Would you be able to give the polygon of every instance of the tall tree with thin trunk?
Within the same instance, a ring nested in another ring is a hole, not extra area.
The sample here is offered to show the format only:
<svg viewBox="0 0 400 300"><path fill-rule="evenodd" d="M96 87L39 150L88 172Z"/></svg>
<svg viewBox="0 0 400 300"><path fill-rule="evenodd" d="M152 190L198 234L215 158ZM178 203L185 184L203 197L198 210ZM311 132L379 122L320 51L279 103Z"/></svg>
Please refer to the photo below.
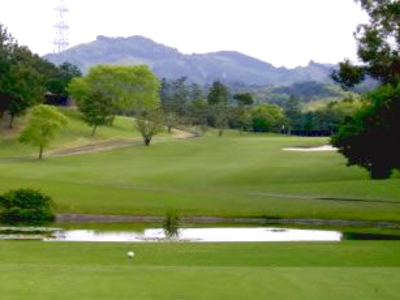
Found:
<svg viewBox="0 0 400 300"><path fill-rule="evenodd" d="M219 81L214 82L209 91L207 98L208 104L210 108L211 117L210 120L213 126L215 126L218 130L218 135L221 137L224 131L228 124L228 111L227 106L229 94L228 88Z"/></svg>

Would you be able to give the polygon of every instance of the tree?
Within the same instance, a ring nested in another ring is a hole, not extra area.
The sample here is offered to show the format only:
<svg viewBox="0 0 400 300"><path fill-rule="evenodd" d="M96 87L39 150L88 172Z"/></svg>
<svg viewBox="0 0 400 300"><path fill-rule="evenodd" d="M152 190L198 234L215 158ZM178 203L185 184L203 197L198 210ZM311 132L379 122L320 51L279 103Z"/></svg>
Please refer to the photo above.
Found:
<svg viewBox="0 0 400 300"><path fill-rule="evenodd" d="M155 109L151 110L143 111L136 115L135 126L142 136L145 145L150 146L151 141L153 137L161 131L162 131L164 122L164 115L160 109Z"/></svg>
<svg viewBox="0 0 400 300"><path fill-rule="evenodd" d="M326 106L315 111L314 116L315 120L314 125L316 130L325 130L330 131L332 135L337 131L340 125L348 118L353 117L358 110L362 108L362 102L360 101L349 99L345 99L341 101L333 101L329 103Z"/></svg>
<svg viewBox="0 0 400 300"><path fill-rule="evenodd" d="M400 170L400 157L399 159L400 147L398 140L400 129L400 86L394 87L390 85L383 85L368 95L371 102L368 106L363 109L359 110L353 118L347 118L345 123L339 128L339 132L331 138L331 142L334 146L338 147L340 152L346 157L348 166L358 165L368 170L372 179L384 179L390 177L394 169Z"/></svg>
<svg viewBox="0 0 400 300"><path fill-rule="evenodd" d="M218 81L215 81L210 88L207 96L207 100L209 105L227 105L229 94L228 88L224 85Z"/></svg>
<svg viewBox="0 0 400 300"><path fill-rule="evenodd" d="M14 190L11 190L0 196L0 223L12 225L42 225L53 222L55 219L55 215L52 210L54 203L50 197L36 190L28 189L18 189Z"/></svg>
<svg viewBox="0 0 400 300"><path fill-rule="evenodd" d="M42 159L43 153L44 148L49 146L49 145L61 128L67 124L67 118L54 107L46 105L36 105L32 110L31 116L25 129L21 133L19 137L19 142L33 145L39 147L39 159Z"/></svg>
<svg viewBox="0 0 400 300"><path fill-rule="evenodd" d="M347 60L340 64L340 70L335 72L332 77L349 88L361 82L368 75L384 84L389 84L396 86L400 80L400 58L399 54L400 38L400 20L399 16L400 8L400 2L391 0L356 0L367 13L370 18L368 24L360 24L357 28L355 35L357 43L357 53L359 58L363 64L359 66L354 66Z"/></svg>
<svg viewBox="0 0 400 300"><path fill-rule="evenodd" d="M209 111L213 126L218 129L218 136L222 137L225 128L228 126L229 117L228 110L227 106L221 103L218 104L210 105L209 106Z"/></svg>
<svg viewBox="0 0 400 300"><path fill-rule="evenodd" d="M228 113L227 106L229 94L229 91L227 87L218 81L215 81L211 87L210 87L207 99L211 115L210 118L211 124L218 129L218 135L221 136L223 135L224 128L226 128L228 124Z"/></svg>
<svg viewBox="0 0 400 300"><path fill-rule="evenodd" d="M252 121L250 107L254 102L253 96L249 93L238 93L233 96L234 101L235 100L236 100L237 105L233 112L233 118L231 118L231 122L233 125L233 127L239 128L240 133L243 133L243 131L248 130L251 126Z"/></svg>
<svg viewBox="0 0 400 300"><path fill-rule="evenodd" d="M91 68L86 76L79 78L74 78L69 85L68 90L72 97L78 102L94 91L99 91L106 97L112 100L113 115L123 112L129 112L136 109L140 111L156 107L159 103L159 97L158 92L160 84L158 79L150 69L145 65L125 66L103 65L98 65Z"/></svg>
<svg viewBox="0 0 400 300"><path fill-rule="evenodd" d="M250 105L254 104L254 100L252 95L249 93L238 93L233 96L234 101L235 99L236 101L238 106L242 107L246 106L250 106Z"/></svg>
<svg viewBox="0 0 400 300"><path fill-rule="evenodd" d="M399 169L398 154L393 149L398 150L395 141L400 135L400 127L396 117L399 113L400 58L399 54L400 44L400 2L388 0L358 0L362 8L370 15L369 23L359 25L355 34L358 50L358 56L363 64L359 66L353 66L350 62L346 61L340 65L340 69L331 76L337 81L346 86L351 87L359 83L367 76L373 77L383 85L368 96L369 104L359 111L354 118L348 118L346 123L339 128L338 134L334 136L331 141L348 160L348 165L358 165L368 170L372 179L381 179L389 177L394 169Z"/></svg>
<svg viewBox="0 0 400 300"><path fill-rule="evenodd" d="M285 102L283 106L283 110L287 120L286 121L288 127L286 132L290 135L292 130L297 130L301 129L302 125L302 116L301 105L300 100L296 97L292 95L291 95L289 99Z"/></svg>
<svg viewBox="0 0 400 300"><path fill-rule="evenodd" d="M270 104L263 104L257 106L252 110L253 128L254 132L280 132L282 125L284 122L284 115L282 109L278 105Z"/></svg>
<svg viewBox="0 0 400 300"><path fill-rule="evenodd" d="M42 59L37 55L32 53L27 47L18 45L18 44L4 26L0 24L0 93L9 100L7 110L11 116L9 126L12 127L14 118L24 114L26 110L36 104L41 103L44 99L44 94L46 90L45 85L53 69L57 69L54 65ZM0 115L4 114L4 110L1 110Z"/></svg>
<svg viewBox="0 0 400 300"><path fill-rule="evenodd" d="M168 133L170 133L172 132L172 128L178 125L179 123L179 119L175 112L168 112L166 113L164 113L164 121L168 131Z"/></svg>
<svg viewBox="0 0 400 300"><path fill-rule="evenodd" d="M50 93L47 97L47 103L55 104L60 105L66 105L69 97L68 87L73 78L77 78L82 77L82 74L78 67L68 62L64 62L64 63L55 68L51 73L46 83L46 90ZM42 67L45 68L45 66Z"/></svg>
<svg viewBox="0 0 400 300"><path fill-rule="evenodd" d="M98 126L109 124L111 118L113 114L112 103L112 99L106 96L100 91L95 90L90 93L81 99L78 106L83 115L84 120L88 125L93 127L92 134L90 135L94 136Z"/></svg>
<svg viewBox="0 0 400 300"><path fill-rule="evenodd" d="M209 115L209 107L207 104L206 100L197 99L199 100L195 100L188 105L188 111L190 123L191 124L188 125L193 126L193 125L198 127L198 134L200 135L204 134L207 129L207 123Z"/></svg>

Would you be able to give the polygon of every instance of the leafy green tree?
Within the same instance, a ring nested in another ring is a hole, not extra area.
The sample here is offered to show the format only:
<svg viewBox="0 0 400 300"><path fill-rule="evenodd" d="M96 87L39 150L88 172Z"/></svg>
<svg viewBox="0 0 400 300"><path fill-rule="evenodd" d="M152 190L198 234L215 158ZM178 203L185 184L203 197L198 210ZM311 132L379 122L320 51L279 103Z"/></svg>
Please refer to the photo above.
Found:
<svg viewBox="0 0 400 300"><path fill-rule="evenodd" d="M44 148L48 147L51 142L55 138L61 127L67 125L67 118L60 112L54 107L46 105L36 105L32 110L31 116L25 129L21 133L19 137L19 142L33 145L39 147L39 159L42 159L43 153Z"/></svg>
<svg viewBox="0 0 400 300"><path fill-rule="evenodd" d="M231 126L235 128L239 128L241 134L246 130L247 130L251 127L252 121L250 106L254 104L253 96L249 93L238 93L233 96L233 99L237 102L237 106L232 110L232 112L230 120Z"/></svg>
<svg viewBox="0 0 400 300"><path fill-rule="evenodd" d="M277 105L271 104L263 104L257 106L253 108L252 112L253 126L253 130L256 132L280 132L280 131L284 122L284 115L281 107Z"/></svg>
<svg viewBox="0 0 400 300"><path fill-rule="evenodd" d="M186 105L188 100L189 94L189 90L185 82L186 82L187 77L182 77L172 81L171 86L172 90L172 94L169 100L166 104L167 108L166 106L168 112L173 112L177 115L180 116L184 116L186 111Z"/></svg>
<svg viewBox="0 0 400 300"><path fill-rule="evenodd" d="M197 99L199 100L195 100L188 105L188 111L190 123L189 125L192 126L197 126L199 136L205 133L207 129L207 123L209 115L209 106L207 105L207 101L202 99Z"/></svg>
<svg viewBox="0 0 400 300"><path fill-rule="evenodd" d="M345 124L340 127L338 133L332 137L331 141L333 145L339 148L339 152L343 154L347 159L349 166L354 165L358 165L364 168L369 172L372 179L384 179L389 177L395 169L400 170L400 157L399 159L400 147L398 140L400 129L400 86L394 87L390 85L384 85L367 95L371 102L364 108L358 111L353 118L347 118Z"/></svg>
<svg viewBox="0 0 400 300"><path fill-rule="evenodd" d="M368 23L359 25L355 35L357 42L358 56L363 65L353 66L350 62L346 61L340 65L340 69L331 76L337 81L346 86L351 87L362 81L367 75L379 81L383 85L368 96L370 103L340 128L338 134L332 138L332 144L339 148L339 152L343 154L348 160L348 165L358 165L368 170L372 179L379 179L388 178L394 169L399 169L398 156L398 149L395 142L400 135L400 128L396 117L399 113L400 57L399 53L400 45L400 2L388 0L357 0L370 17ZM396 149L397 153L391 150Z"/></svg>
<svg viewBox="0 0 400 300"><path fill-rule="evenodd" d="M222 137L224 130L228 125L229 118L228 117L228 109L227 107L229 95L229 91L227 87L218 81L215 81L209 90L207 98L210 114L210 120L212 125L218 129L218 135Z"/></svg>
<svg viewBox="0 0 400 300"><path fill-rule="evenodd" d="M46 83L47 91L51 93L52 97L55 98L54 102L58 104L59 103L66 103L69 96L68 87L73 78L78 78L82 76L82 74L78 67L68 62L64 62L64 63L60 65L53 70L51 75Z"/></svg>
<svg viewBox="0 0 400 300"><path fill-rule="evenodd" d="M18 189L14 190L11 190L0 196L0 223L12 225L42 225L50 223L55 220L55 215L53 212L54 202L50 197L36 190L30 189Z"/></svg>
<svg viewBox="0 0 400 300"><path fill-rule="evenodd" d="M356 113L359 110L363 107L363 103L361 101L349 99L345 99L341 101L334 101L330 102L327 106L321 109L317 110L316 122L322 130L330 130L333 135L337 131L339 126L348 118L352 118Z"/></svg>
<svg viewBox="0 0 400 300"><path fill-rule="evenodd" d="M236 101L238 106L240 107L249 106L254 104L254 100L252 95L249 93L238 93L233 96L234 101L235 99Z"/></svg>
<svg viewBox="0 0 400 300"><path fill-rule="evenodd" d="M226 106L228 102L229 92L228 88L220 82L219 81L215 81L210 88L207 96L207 100L209 105L217 105Z"/></svg>
<svg viewBox="0 0 400 300"><path fill-rule="evenodd" d="M159 105L159 96L158 92L160 84L158 79L150 69L146 65L124 66L100 65L90 68L86 76L79 78L74 78L69 85L68 91L78 103L85 97L93 91L99 91L106 97L112 100L112 108L115 115L122 112L129 112L133 110L140 110L153 109Z"/></svg>
<svg viewBox="0 0 400 300"><path fill-rule="evenodd" d="M360 24L357 28L355 35L357 43L357 51L359 59L362 61L362 65L354 66L347 60L340 64L340 70L333 73L333 78L349 88L361 82L368 75L384 84L389 84L396 86L400 80L400 58L399 54L400 38L400 20L399 16L400 6L400 2L391 0L356 0L367 13L370 18L368 24Z"/></svg>
<svg viewBox="0 0 400 300"><path fill-rule="evenodd" d="M153 109L151 110L142 111L136 115L135 120L135 126L142 136L144 144L147 146L150 146L151 141L154 136L160 132L161 132L164 126L164 116L163 112L159 109Z"/></svg>
<svg viewBox="0 0 400 300"><path fill-rule="evenodd" d="M0 24L0 93L10 101L6 109L10 115L10 127L12 127L14 118L24 114L26 110L36 104L43 102L46 89L45 85L52 73L57 68L52 64L47 62L31 52L26 46L19 46L12 36L8 33L6 28ZM4 108L0 113L4 115Z"/></svg>
<svg viewBox="0 0 400 300"><path fill-rule="evenodd" d="M109 124L114 112L112 108L112 99L106 96L100 91L93 91L81 99L77 108L82 112L84 120L88 125L93 127L91 135L94 136L96 132L97 127L104 125Z"/></svg>

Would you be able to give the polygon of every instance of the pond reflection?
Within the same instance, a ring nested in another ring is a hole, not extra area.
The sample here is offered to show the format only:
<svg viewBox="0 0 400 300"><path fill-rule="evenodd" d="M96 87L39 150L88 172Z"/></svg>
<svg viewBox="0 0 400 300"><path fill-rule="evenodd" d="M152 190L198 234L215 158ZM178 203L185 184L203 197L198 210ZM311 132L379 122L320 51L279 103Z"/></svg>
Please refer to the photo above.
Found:
<svg viewBox="0 0 400 300"><path fill-rule="evenodd" d="M96 242L153 242L171 240L194 242L284 242L307 241L340 241L342 238L342 233L335 231L293 229L271 228L259 227L261 228L183 228L178 230L178 236L168 239L163 229L147 229L142 232L120 232L112 231L106 232L90 230L76 230L56 231L52 237L43 239L47 241Z"/></svg>

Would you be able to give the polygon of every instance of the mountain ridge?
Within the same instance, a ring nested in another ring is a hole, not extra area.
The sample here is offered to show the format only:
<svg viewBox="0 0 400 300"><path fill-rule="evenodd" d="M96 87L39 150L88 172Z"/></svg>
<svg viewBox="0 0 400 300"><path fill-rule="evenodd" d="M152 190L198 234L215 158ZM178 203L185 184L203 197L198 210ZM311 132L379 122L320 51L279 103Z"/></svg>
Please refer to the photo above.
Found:
<svg viewBox="0 0 400 300"><path fill-rule="evenodd" d="M275 67L272 64L237 51L230 51L224 50L200 54L196 53L188 54L181 53L178 49L158 43L146 37L138 35L127 37L108 37L100 35L94 41L78 45L57 54L48 54L43 57L56 64L60 64L66 61L76 65L84 72L91 66L97 64L120 64L124 65L137 64L146 64L160 77L170 78L187 77L189 81L205 85L217 80L230 84L239 84L261 86L276 86L289 85L296 82L315 81L326 83L331 83L330 74L335 65L317 63L312 61L306 66L299 66L295 68Z"/></svg>

